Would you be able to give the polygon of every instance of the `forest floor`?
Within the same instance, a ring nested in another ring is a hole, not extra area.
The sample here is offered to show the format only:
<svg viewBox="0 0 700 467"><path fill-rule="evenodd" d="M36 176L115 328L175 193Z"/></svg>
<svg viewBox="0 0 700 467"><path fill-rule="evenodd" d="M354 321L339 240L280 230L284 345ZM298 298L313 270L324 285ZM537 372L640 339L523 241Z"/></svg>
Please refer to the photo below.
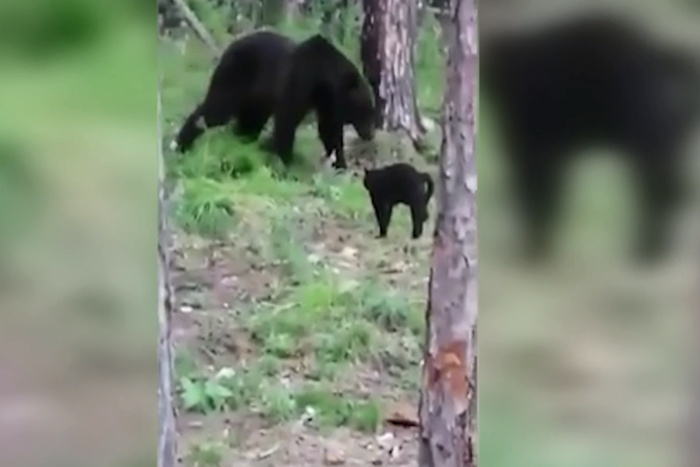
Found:
<svg viewBox="0 0 700 467"><path fill-rule="evenodd" d="M408 209L396 209L388 239L376 240L376 223L358 172L362 166L404 158L435 175L434 158L417 156L387 135L379 135L377 144L365 147L348 134L350 172L336 175L325 167L313 125L300 130L296 149L303 157L292 177L278 177L277 163L252 145L238 143L225 128L208 132L189 155L166 154L168 171L174 181L172 278L176 293L175 333L182 461L187 466L225 466L416 465L417 409L429 263L435 214L434 199L423 238L410 241ZM640 466L668 464L666 431L678 418L679 388L670 383L682 373L680 351L687 315L683 306L695 274L689 255L678 254L662 267L641 271L630 262L629 236L632 232L629 186L617 164L596 161L583 169L570 189L571 199L555 261L540 269L516 264L511 253L518 236L498 159L497 139L481 115L479 145L480 343L479 410L480 459L496 465L553 466L565 465ZM166 136L170 138L203 92L212 66L210 56L197 42L167 42L161 51ZM436 119L442 95L440 66L425 64L418 54L417 87L422 112ZM545 453L531 448L545 442L558 447ZM221 173L221 160L227 161L235 173ZM440 135L429 135L436 153Z"/></svg>
<svg viewBox="0 0 700 467"><path fill-rule="evenodd" d="M313 122L299 130L296 148L302 158L290 177L278 177L279 164L254 146L240 143L224 128L208 132L189 155L166 154L168 170L174 182L172 279L177 301L174 322L177 373L181 410L181 456L186 465L287 465L310 466L340 463L347 465L415 465L417 409L426 294L434 205L422 239L411 241L409 209L396 208L388 239L378 240L376 222L361 180L362 168L384 160L407 159L420 168L433 172L430 162L390 135L379 134L375 144L361 143L349 133L346 138L350 171L338 175L325 165ZM208 55L198 45L188 41L184 53L180 43L170 42L163 53L164 75L163 99L168 138L172 137L184 117L204 91L210 71ZM222 174L220 160L228 161L236 174ZM439 143L438 133L428 135L435 148Z"/></svg>

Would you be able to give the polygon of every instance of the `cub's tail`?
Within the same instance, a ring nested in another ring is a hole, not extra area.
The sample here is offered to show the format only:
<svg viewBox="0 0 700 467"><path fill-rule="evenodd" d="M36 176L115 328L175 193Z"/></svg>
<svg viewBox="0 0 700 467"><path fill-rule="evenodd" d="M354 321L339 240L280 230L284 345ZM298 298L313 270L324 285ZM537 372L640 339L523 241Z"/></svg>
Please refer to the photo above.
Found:
<svg viewBox="0 0 700 467"><path fill-rule="evenodd" d="M431 177L428 173L422 172L421 175L427 187L426 196L426 202L427 204L430 200L434 192L434 183Z"/></svg>

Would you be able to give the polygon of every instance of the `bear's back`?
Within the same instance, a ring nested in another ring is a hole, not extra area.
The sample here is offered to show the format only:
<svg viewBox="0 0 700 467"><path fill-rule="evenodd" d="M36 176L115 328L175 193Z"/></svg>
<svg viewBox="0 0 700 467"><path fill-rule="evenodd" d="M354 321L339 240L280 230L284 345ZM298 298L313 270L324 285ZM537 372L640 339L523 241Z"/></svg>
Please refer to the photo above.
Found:
<svg viewBox="0 0 700 467"><path fill-rule="evenodd" d="M354 64L339 50L329 41L320 34L316 34L299 43L294 50L294 61L295 65L309 69L314 69L319 72L323 72L329 70L333 70L334 77L343 74L355 69Z"/></svg>
<svg viewBox="0 0 700 467"><path fill-rule="evenodd" d="M213 87L220 85L226 86L243 81L249 82L268 77L274 77L280 74L286 65L296 45L292 39L271 30L263 29L246 34L239 38L234 39L224 52L212 76L211 82Z"/></svg>

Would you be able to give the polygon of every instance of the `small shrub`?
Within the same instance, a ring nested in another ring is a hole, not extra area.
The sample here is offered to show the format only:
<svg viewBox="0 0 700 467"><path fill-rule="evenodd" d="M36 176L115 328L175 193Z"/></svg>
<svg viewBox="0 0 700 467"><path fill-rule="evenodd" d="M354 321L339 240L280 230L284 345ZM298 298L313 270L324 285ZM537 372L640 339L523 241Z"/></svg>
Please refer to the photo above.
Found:
<svg viewBox="0 0 700 467"><path fill-rule="evenodd" d="M229 197L220 184L208 179L201 178L192 180L185 180L182 196L176 203L174 216L178 224L187 232L209 237L220 237L226 234L233 225L234 221L234 213Z"/></svg>
<svg viewBox="0 0 700 467"><path fill-rule="evenodd" d="M194 467L221 467L223 460L223 453L226 446L220 442L206 441L208 442L200 443L191 446L187 458L187 465Z"/></svg>

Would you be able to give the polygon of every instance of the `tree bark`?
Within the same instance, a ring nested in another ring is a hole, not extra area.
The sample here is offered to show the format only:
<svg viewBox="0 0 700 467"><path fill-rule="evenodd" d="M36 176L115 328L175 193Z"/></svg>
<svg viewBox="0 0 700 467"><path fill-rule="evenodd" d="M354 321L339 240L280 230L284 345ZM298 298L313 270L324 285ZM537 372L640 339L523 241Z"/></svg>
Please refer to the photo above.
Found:
<svg viewBox="0 0 700 467"><path fill-rule="evenodd" d="M419 466L424 467L471 467L476 465L474 434L476 365L476 327L478 311L477 292L477 217L476 124L475 120L477 63L477 29L475 0L453 0L451 7L454 30L448 53L447 83L442 121L443 129L440 168L437 189L440 206L436 222L426 317L427 328L420 407L420 437Z"/></svg>
<svg viewBox="0 0 700 467"><path fill-rule="evenodd" d="M418 109L415 90L414 67L414 44L417 31L417 2L413 0L363 0L363 20L361 40L361 57L364 73L373 89L377 110L377 127L390 131L404 131L415 144L421 142L424 131Z"/></svg>
<svg viewBox="0 0 700 467"><path fill-rule="evenodd" d="M162 128L161 89L159 81L157 93L158 139L157 153L158 161L158 310L159 333L157 354L159 371L158 380L158 419L159 423L158 450L158 467L174 467L177 463L176 418L175 409L173 401L173 359L171 337L170 318L172 311L172 291L170 285L168 270L169 260L168 256L169 244L165 205L164 164L162 148Z"/></svg>

